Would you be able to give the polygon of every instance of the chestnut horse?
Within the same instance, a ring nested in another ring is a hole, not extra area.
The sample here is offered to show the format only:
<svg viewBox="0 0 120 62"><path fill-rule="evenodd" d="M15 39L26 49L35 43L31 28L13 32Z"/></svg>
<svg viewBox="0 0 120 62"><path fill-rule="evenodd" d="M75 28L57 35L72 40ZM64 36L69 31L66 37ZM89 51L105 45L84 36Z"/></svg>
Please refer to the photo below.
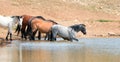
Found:
<svg viewBox="0 0 120 62"><path fill-rule="evenodd" d="M23 17L22 25L21 32L21 36L22 40L23 38L27 39L26 36L26 31L25 33L26 29L26 28L28 24L29 19L33 17L34 16L26 15L21 16Z"/></svg>
<svg viewBox="0 0 120 62"><path fill-rule="evenodd" d="M51 27L55 24L59 24L57 23L52 20L45 20L41 18L34 17L29 20L28 29L28 33L30 36L30 40L35 40L35 34L37 30L41 33L46 33L49 34L47 35L52 37L51 34L52 36L51 32L52 34L51 29ZM48 37L48 40L51 40L50 37Z"/></svg>

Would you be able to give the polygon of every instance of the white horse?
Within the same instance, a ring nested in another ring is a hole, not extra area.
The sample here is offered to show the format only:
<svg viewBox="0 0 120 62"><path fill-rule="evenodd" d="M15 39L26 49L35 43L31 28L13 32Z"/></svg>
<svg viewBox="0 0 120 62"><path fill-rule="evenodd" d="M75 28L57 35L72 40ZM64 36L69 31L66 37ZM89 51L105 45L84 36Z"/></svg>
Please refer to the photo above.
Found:
<svg viewBox="0 0 120 62"><path fill-rule="evenodd" d="M6 38L7 41L8 39L9 34L10 36L10 40L12 40L12 27L16 25L14 24L18 24L16 23L20 24L20 16L1 16L0 14L0 26L8 28L8 32Z"/></svg>
<svg viewBox="0 0 120 62"><path fill-rule="evenodd" d="M57 34L58 35L64 39L67 40L71 41L75 40L78 41L78 40L75 35L75 33L79 32L80 31L84 34L86 34L86 29L84 24L78 24L67 27L61 25L55 24L57 25L53 25L51 30L52 30L53 37L52 40L55 41L56 39Z"/></svg>

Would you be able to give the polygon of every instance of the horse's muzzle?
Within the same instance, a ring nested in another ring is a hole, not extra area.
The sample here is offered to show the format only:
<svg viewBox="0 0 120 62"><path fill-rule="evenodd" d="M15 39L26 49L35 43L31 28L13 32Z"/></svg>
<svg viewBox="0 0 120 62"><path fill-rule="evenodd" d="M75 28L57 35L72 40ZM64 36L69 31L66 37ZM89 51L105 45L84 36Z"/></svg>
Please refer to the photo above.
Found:
<svg viewBox="0 0 120 62"><path fill-rule="evenodd" d="M88 33L85 33L87 32L83 33L85 35Z"/></svg>

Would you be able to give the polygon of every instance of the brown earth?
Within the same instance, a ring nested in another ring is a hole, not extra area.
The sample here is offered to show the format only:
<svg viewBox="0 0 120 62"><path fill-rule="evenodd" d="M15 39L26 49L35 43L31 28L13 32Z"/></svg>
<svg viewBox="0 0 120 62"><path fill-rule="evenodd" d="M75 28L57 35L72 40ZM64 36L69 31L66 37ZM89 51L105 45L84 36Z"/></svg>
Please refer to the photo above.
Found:
<svg viewBox="0 0 120 62"><path fill-rule="evenodd" d="M94 37L92 38L97 37L120 37L120 17L117 13L117 16L116 13L114 14L110 12L109 13L105 12L106 10L107 12L106 5L102 5L102 7L100 7L98 6L100 5L97 5L97 9L99 7L99 9L101 10L97 10L90 6L94 6L91 4L87 4L87 7L82 4L80 0L74 0L78 2L77 3L71 0L0 0L0 15L8 15L6 16L13 15L22 15L26 14L31 15L40 15L46 18L47 19L52 19L56 21L57 22L62 25L69 26L74 24L78 24L82 23L86 25L87 31L87 35L82 35L80 31L77 35L77 37ZM0 27L0 38L5 38L6 34L7 34L7 29ZM13 35L14 40L15 39L20 39L20 37L16 36L16 32L15 34L13 30L14 37ZM103 22L97 21L98 20L103 20ZM106 23L105 20L108 20ZM103 1L103 3L107 3L105 2ZM112 9L111 11L113 12ZM94 2L94 0L92 1ZM109 0L111 1L113 0ZM116 1L118 0L114 0ZM86 3L85 1L84 3ZM102 11L103 9L104 11ZM96 1L98 0L95 0ZM111 7L110 8L111 10Z"/></svg>

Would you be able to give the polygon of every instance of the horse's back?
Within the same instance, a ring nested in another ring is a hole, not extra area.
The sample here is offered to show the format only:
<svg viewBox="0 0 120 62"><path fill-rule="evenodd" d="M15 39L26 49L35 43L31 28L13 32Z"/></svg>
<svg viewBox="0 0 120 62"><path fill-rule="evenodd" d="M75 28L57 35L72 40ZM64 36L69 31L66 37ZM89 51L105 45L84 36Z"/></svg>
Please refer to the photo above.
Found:
<svg viewBox="0 0 120 62"><path fill-rule="evenodd" d="M53 25L52 28L53 33L56 32L58 32L58 35L65 38L69 36L69 28L65 26L59 25Z"/></svg>
<svg viewBox="0 0 120 62"><path fill-rule="evenodd" d="M6 26L7 27L10 22L11 24L13 20L10 16L4 17L6 16L0 16L0 25L5 27Z"/></svg>
<svg viewBox="0 0 120 62"><path fill-rule="evenodd" d="M45 33L50 31L53 24L52 22L44 21L43 19L39 19L37 18L33 20L32 20L31 24L33 28L34 26L34 29L38 29L42 32Z"/></svg>
<svg viewBox="0 0 120 62"><path fill-rule="evenodd" d="M69 29L67 27L57 24L55 25L53 25L52 28L55 29L61 30L62 28L62 30L65 29Z"/></svg>
<svg viewBox="0 0 120 62"><path fill-rule="evenodd" d="M23 15L23 20L22 24L26 24L27 25L30 18L34 17L33 16L27 15Z"/></svg>

